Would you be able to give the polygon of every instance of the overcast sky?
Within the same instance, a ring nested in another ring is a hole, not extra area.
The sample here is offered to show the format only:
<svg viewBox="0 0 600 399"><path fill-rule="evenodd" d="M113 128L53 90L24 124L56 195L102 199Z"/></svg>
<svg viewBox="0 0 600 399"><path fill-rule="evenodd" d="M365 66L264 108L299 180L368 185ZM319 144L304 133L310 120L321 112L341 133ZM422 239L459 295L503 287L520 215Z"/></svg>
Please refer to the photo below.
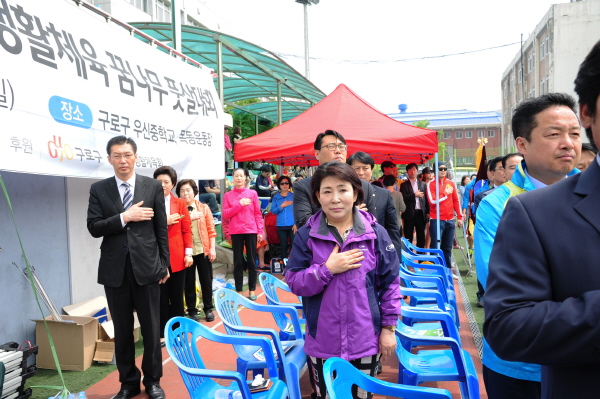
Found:
<svg viewBox="0 0 600 399"><path fill-rule="evenodd" d="M467 109L479 111L497 110L501 109L501 96L500 83L503 72L520 49L519 44L475 53L422 60L392 62L398 60L445 55L482 49L520 42L522 33L525 40L553 4L567 1L523 0L406 1L402 0L321 0L320 4L308 8L310 61L310 80L326 94L331 93L340 83L344 83L364 99L384 113L397 112L399 103L407 103L409 111L427 111L457 109ZM293 0L204 0L205 5L219 22L220 30L278 53L299 72L304 74L304 21L303 6Z"/></svg>

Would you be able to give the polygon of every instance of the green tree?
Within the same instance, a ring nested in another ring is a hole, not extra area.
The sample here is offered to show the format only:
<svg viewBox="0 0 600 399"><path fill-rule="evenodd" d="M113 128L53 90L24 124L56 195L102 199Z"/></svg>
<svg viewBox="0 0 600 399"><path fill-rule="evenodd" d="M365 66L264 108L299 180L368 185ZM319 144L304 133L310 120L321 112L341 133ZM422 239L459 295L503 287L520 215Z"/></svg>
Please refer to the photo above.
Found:
<svg viewBox="0 0 600 399"><path fill-rule="evenodd" d="M256 132L256 119L255 115L245 112L237 108L227 105L224 111L232 115L234 127L239 126L242 130L241 134L242 138L250 137L268 130L277 125L272 122L259 117L258 132ZM260 102L262 101L258 98L252 98L234 102L237 106L243 106ZM233 129L230 129L229 134L233 140Z"/></svg>
<svg viewBox="0 0 600 399"><path fill-rule="evenodd" d="M438 150L439 158L442 160L446 160L447 154L446 147L446 143L445 143L441 141L444 135L444 131L443 130L439 130L438 132L437 130L438 136ZM420 120L422 121L417 121L413 122L413 125L417 127L424 128L428 128L430 121L428 120Z"/></svg>

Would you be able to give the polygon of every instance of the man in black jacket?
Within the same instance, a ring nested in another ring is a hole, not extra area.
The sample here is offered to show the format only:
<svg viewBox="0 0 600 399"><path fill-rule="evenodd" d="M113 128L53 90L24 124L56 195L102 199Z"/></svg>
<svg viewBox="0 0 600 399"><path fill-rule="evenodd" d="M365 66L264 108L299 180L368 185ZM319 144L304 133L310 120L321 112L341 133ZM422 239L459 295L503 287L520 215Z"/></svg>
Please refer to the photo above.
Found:
<svg viewBox="0 0 600 399"><path fill-rule="evenodd" d="M137 159L137 146L133 139L125 136L115 136L107 144L108 160L114 169L116 175L91 185L86 226L93 237L103 237L98 274L98 283L104 285L108 305L115 328L115 351L121 389L113 399L128 399L140 394L141 374L135 363L135 346L133 337L134 309L139 317L144 345L144 354L141 367L144 374L143 384L150 399L164 399L165 395L159 384L162 373L162 357L160 344L159 307L160 290L159 286L169 278L169 269L170 264L166 214L164 196L161 183L157 180L136 174L134 170Z"/></svg>
<svg viewBox="0 0 600 399"><path fill-rule="evenodd" d="M364 193L365 203L362 209L365 208L376 217L378 223L386 228L397 251L400 258L401 254L401 236L395 209L390 194L387 190L381 189L370 184L365 180L361 178L361 182ZM326 130L325 132L318 135L314 143L315 158L322 164L334 160L346 162L347 147L346 142L342 135L335 131L331 130ZM310 185L312 179L310 177L294 184L294 217L296 225L299 228L305 224L309 217L316 213L319 209L310 200L312 193Z"/></svg>
<svg viewBox="0 0 600 399"><path fill-rule="evenodd" d="M406 166L408 180L402 183L400 187L400 192L402 193L406 209L402 216L404 223L404 237L412 242L413 237L413 233L416 229L417 241L416 247L425 248L425 231L429 215L429 202L426 196L427 187L425 183L417 178L418 169L416 163L411 163Z"/></svg>

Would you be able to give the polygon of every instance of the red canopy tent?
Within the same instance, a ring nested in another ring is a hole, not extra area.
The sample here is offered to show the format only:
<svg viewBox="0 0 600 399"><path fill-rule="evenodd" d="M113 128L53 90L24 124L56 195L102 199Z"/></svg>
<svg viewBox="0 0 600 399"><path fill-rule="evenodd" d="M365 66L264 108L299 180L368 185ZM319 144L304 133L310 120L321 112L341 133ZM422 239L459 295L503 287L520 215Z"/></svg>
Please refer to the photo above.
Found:
<svg viewBox="0 0 600 399"><path fill-rule="evenodd" d="M399 122L378 111L358 96L344 84L340 84L331 94L303 113L277 127L266 132L237 142L234 148L234 159L239 162L250 161L260 161L276 164L310 166L319 165L314 157L313 142L318 133L331 129L340 133L348 142L348 156L357 151L363 151L371 155L377 164L389 159L398 164L406 164L412 162L423 164L438 151L437 131L417 127Z"/></svg>

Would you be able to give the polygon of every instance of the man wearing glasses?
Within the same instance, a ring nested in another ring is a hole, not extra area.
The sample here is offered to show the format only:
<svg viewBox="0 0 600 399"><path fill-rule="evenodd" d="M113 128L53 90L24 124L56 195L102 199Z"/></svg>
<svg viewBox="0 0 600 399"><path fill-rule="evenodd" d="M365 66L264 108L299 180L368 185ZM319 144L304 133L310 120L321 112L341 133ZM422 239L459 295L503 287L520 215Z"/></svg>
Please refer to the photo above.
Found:
<svg viewBox="0 0 600 399"><path fill-rule="evenodd" d="M438 242L437 231L438 223L440 227L440 248L443 252L447 268L451 268L451 256L455 231L454 220L454 213L458 217L457 224L460 229L462 226L462 216L459 199L457 194L458 190L453 182L446 178L447 172L447 168L445 162L440 162L438 169L438 177L427 184L427 195L430 206L430 227L431 245L435 248ZM437 208L439 204L439 220L437 220Z"/></svg>
<svg viewBox="0 0 600 399"><path fill-rule="evenodd" d="M366 180L361 178L362 188L364 192L365 202L358 208L368 211L376 217L378 223L385 227L399 255L401 247L401 235L392 198L388 191L384 190L379 191ZM342 135L333 130L327 130L317 136L314 143L315 157L321 165L327 162L334 161L346 162L347 148L346 141ZM319 210L310 200L312 194L311 185L311 176L294 184L294 199L293 206L295 223L298 229L304 225L309 218Z"/></svg>

